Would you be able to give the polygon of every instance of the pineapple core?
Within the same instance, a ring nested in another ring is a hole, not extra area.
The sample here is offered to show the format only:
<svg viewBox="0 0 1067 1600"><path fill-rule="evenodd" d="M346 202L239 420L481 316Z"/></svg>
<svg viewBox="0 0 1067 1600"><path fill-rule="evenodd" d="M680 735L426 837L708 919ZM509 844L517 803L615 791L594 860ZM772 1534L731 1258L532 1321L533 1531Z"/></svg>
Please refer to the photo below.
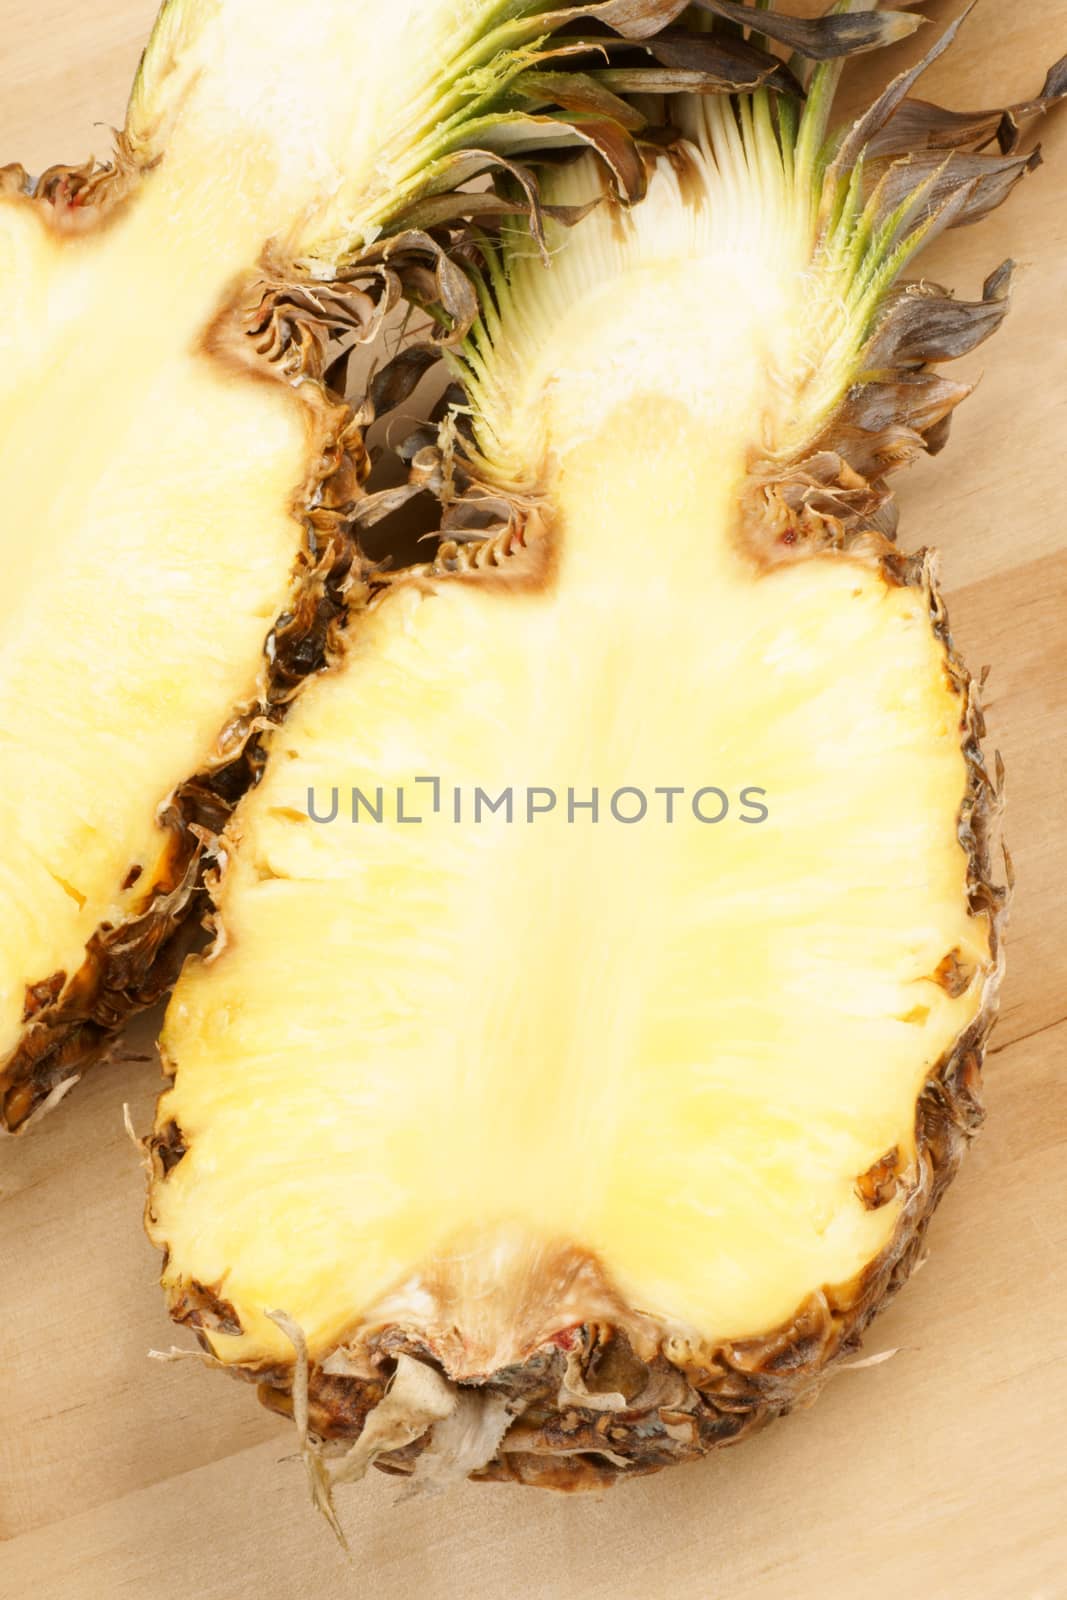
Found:
<svg viewBox="0 0 1067 1600"><path fill-rule="evenodd" d="M231 0L223 6L187 0L164 8L131 101L129 134L145 169L108 217L0 195L0 468L4 580L0 611L0 1064L19 1039L27 986L78 972L93 931L134 914L168 843L155 814L177 784L204 767L233 708L254 703L267 630L286 606L304 530L292 510L320 447L298 393L227 365L204 342L243 274L254 274L268 240L275 261L329 252L331 238L358 242L409 167L427 95L414 93L460 52L485 5L445 6L434 0L316 0L302 6ZM395 86L400 68L411 94L397 110Z"/></svg>
<svg viewBox="0 0 1067 1600"><path fill-rule="evenodd" d="M703 1339L757 1333L785 1320L814 1288L850 1281L891 1237L900 1193L871 1207L857 1183L891 1151L906 1189L914 1156L915 1102L925 1078L978 1010L990 968L989 926L970 913L957 818L966 787L959 700L921 590L891 585L871 563L831 553L760 571L739 543L737 507L749 453L781 419L783 378L804 362L808 285L801 242L739 237L684 260L627 258L619 219L582 223L508 349L492 350L509 403L481 424L502 459L541 483L545 559L492 577L403 582L357 626L341 667L313 683L275 739L267 776L238 810L221 891L219 953L188 965L168 1011L163 1050L177 1077L159 1112L178 1125L185 1153L154 1191L152 1234L169 1248L165 1282L210 1284L234 1309L245 1332L210 1336L223 1361L289 1357L292 1347L266 1314L278 1308L300 1324L317 1359L355 1328L387 1319L419 1330L446 1299L475 1373L513 1360L590 1309L540 1275L568 1249L590 1258L629 1305ZM474 813L475 789L494 799L511 787L514 810ZM938 981L948 955L962 982Z"/></svg>

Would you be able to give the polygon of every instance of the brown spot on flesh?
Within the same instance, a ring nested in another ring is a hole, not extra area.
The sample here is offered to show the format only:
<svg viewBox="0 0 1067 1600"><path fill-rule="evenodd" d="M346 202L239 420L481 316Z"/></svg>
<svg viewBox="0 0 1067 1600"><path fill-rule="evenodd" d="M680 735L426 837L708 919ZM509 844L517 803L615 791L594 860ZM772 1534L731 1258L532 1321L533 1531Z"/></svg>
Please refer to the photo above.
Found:
<svg viewBox="0 0 1067 1600"><path fill-rule="evenodd" d="M159 1166L164 1177L168 1175L180 1162L187 1152L187 1146L180 1128L175 1120L171 1119L150 1141L151 1149L158 1158Z"/></svg>
<svg viewBox="0 0 1067 1600"><path fill-rule="evenodd" d="M950 998L956 999L963 995L970 986L975 976L975 967L973 963L965 961L959 948L954 946L944 957L935 970L933 980Z"/></svg>
<svg viewBox="0 0 1067 1600"><path fill-rule="evenodd" d="M22 1018L23 1023L31 1021L41 1010L54 1003L62 991L66 981L66 973L60 969L50 977L32 985L27 985Z"/></svg>
<svg viewBox="0 0 1067 1600"><path fill-rule="evenodd" d="M200 1332L208 1332L236 1337L244 1331L234 1306L220 1295L217 1286L205 1285L194 1279L184 1286L171 1308L171 1314L176 1322Z"/></svg>
<svg viewBox="0 0 1067 1600"><path fill-rule="evenodd" d="M893 1146L856 1180L855 1190L867 1210L877 1210L887 1204L896 1196L902 1180L903 1156L899 1146Z"/></svg>

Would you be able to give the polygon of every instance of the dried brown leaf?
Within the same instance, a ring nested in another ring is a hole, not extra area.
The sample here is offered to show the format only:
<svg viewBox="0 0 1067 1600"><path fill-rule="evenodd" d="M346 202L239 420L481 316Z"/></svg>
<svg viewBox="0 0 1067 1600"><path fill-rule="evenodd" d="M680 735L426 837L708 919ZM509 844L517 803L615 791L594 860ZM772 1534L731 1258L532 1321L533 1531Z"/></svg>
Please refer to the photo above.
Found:
<svg viewBox="0 0 1067 1600"><path fill-rule="evenodd" d="M922 25L923 19L904 12L876 10L830 14L808 20L762 10L731 0L694 0L698 8L736 24L746 26L812 60L825 61L877 49L907 37Z"/></svg>

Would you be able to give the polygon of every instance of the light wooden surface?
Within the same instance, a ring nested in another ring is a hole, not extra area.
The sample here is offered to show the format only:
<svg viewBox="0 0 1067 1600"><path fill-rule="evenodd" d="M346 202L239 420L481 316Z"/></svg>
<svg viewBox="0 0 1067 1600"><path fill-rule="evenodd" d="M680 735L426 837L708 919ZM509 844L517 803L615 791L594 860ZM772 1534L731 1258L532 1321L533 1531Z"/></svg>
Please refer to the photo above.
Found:
<svg viewBox="0 0 1067 1600"><path fill-rule="evenodd" d="M0 1146L0 1594L7 1600L252 1600L285 1600L314 1593L391 1600L596 1600L781 1600L896 1592L944 1600L1060 1600L1067 1595L1067 1174L1065 800L1067 789L1067 248L1067 113L1043 130L1047 164L994 220L944 241L926 271L969 292L1008 253L1021 264L1008 326L968 369L988 374L958 417L948 452L900 482L904 541L941 546L957 637L972 664L991 663L990 725L1009 765L1009 832L1019 878L1003 1012L988 1067L989 1123L932 1229L929 1265L873 1330L867 1352L900 1348L885 1364L839 1375L818 1405L732 1453L618 1489L600 1501L467 1485L442 1500L396 1504L397 1484L374 1473L341 1507L355 1556L349 1565L309 1508L290 1428L258 1409L251 1390L190 1364L159 1366L145 1352L174 1342L155 1285L157 1260L140 1233L141 1173L121 1121L126 1100L140 1129L149 1124L157 1070L132 1060L103 1069L32 1137ZM31 170L107 147L94 118L117 123L154 0L0 0L0 162L20 158ZM931 73L926 92L965 107L1031 94L1049 61L1067 50L1067 0L984 0L952 55ZM855 94L886 62L856 68ZM933 2L937 22L959 8Z"/></svg>

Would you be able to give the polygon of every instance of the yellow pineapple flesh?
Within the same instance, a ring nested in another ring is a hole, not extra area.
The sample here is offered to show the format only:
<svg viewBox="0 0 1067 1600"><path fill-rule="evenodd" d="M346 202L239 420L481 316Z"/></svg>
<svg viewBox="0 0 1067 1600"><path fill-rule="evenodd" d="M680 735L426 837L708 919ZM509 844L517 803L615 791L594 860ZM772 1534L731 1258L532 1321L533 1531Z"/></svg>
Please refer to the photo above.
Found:
<svg viewBox="0 0 1067 1600"><path fill-rule="evenodd" d="M764 1330L788 1316L814 1285L851 1280L891 1237L907 1189L870 1211L857 1181L890 1150L913 1170L916 1098L928 1074L980 1010L992 968L989 922L968 912L968 861L955 829L968 778L959 738L965 702L947 672L923 588L892 586L863 562L826 557L754 578L730 547L716 462L678 482L675 446L703 426L684 405L656 403L671 445L656 447L645 399L620 405L559 463L559 574L550 591L502 596L494 582L399 588L368 622L340 672L315 685L275 741L269 773L239 814L218 904L226 941L217 958L186 973L170 1011L162 1047L179 1076L159 1115L178 1122L188 1151L153 1202L173 1276L220 1284L246 1333L213 1341L226 1360L285 1356L286 1343L265 1312L283 1306L323 1358L352 1324L430 1264L453 1255L476 1298L493 1292L490 1336L463 1335L471 1374L519 1361L552 1309L528 1266L561 1240L593 1253L630 1304L723 1338ZM945 992L946 957L969 974L961 993ZM352 788L384 814L351 822ZM488 806L512 787L514 820Z"/></svg>

